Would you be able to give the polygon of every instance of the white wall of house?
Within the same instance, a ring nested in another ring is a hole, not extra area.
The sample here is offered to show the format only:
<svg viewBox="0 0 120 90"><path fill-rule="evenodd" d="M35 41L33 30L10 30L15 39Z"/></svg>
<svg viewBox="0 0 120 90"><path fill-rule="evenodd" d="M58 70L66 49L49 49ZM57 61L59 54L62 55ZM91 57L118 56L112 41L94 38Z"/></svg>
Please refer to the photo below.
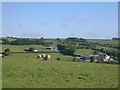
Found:
<svg viewBox="0 0 120 90"><path fill-rule="evenodd" d="M37 52L39 50L34 50L34 52Z"/></svg>

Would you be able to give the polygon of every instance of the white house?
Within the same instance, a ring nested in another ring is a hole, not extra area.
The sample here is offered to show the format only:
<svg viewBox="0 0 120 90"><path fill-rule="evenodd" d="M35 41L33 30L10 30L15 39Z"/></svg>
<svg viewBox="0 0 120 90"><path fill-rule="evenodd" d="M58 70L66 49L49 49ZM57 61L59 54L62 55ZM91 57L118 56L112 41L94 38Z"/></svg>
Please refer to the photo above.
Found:
<svg viewBox="0 0 120 90"><path fill-rule="evenodd" d="M39 51L35 49L34 52L35 52Z"/></svg>
<svg viewBox="0 0 120 90"><path fill-rule="evenodd" d="M105 56L104 60L103 58L104 61L113 60L110 56L106 55Z"/></svg>
<svg viewBox="0 0 120 90"><path fill-rule="evenodd" d="M44 49L51 50L58 50L58 47L48 47Z"/></svg>

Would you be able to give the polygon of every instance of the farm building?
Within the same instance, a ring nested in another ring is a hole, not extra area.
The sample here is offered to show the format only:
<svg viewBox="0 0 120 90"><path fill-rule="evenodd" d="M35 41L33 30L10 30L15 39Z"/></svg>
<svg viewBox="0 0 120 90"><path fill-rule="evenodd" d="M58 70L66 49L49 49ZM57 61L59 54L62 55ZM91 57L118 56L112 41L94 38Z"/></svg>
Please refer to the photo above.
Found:
<svg viewBox="0 0 120 90"><path fill-rule="evenodd" d="M44 49L51 50L58 50L58 47L48 47Z"/></svg>
<svg viewBox="0 0 120 90"><path fill-rule="evenodd" d="M113 60L110 55L109 57L107 54L101 54L98 56L103 57L103 61Z"/></svg>
<svg viewBox="0 0 120 90"><path fill-rule="evenodd" d="M102 54L98 55L80 55L80 57L76 57L75 60L78 61L86 61L90 62L92 60L97 61L101 60L99 61L106 61L113 60L111 57L105 54Z"/></svg>
<svg viewBox="0 0 120 90"><path fill-rule="evenodd" d="M34 52L37 52L39 50L35 49Z"/></svg>

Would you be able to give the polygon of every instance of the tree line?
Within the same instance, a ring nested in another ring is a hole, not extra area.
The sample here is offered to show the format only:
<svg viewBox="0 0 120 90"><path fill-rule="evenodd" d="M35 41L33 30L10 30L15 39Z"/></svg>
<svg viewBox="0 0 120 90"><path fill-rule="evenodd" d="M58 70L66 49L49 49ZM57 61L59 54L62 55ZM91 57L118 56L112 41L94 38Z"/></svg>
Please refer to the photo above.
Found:
<svg viewBox="0 0 120 90"><path fill-rule="evenodd" d="M9 40L4 38L3 40L2 38L3 44L17 45L44 45L53 44L53 42L47 42L43 39L42 38L40 39L34 39L20 38L10 42Z"/></svg>

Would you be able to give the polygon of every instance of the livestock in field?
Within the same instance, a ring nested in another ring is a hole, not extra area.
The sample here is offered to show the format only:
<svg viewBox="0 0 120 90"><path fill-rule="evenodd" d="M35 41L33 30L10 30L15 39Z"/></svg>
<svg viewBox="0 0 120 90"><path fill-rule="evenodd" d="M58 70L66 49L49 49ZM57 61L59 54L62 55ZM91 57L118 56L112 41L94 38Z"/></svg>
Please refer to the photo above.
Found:
<svg viewBox="0 0 120 90"><path fill-rule="evenodd" d="M43 54L41 55L43 59L44 58L46 57L46 54Z"/></svg>
<svg viewBox="0 0 120 90"><path fill-rule="evenodd" d="M46 55L43 59L43 60L47 60L51 58L51 56L50 55Z"/></svg>
<svg viewBox="0 0 120 90"><path fill-rule="evenodd" d="M46 55L47 59L50 59L52 57L50 55Z"/></svg>
<svg viewBox="0 0 120 90"><path fill-rule="evenodd" d="M40 54L36 57L38 58L42 58L42 55Z"/></svg>

